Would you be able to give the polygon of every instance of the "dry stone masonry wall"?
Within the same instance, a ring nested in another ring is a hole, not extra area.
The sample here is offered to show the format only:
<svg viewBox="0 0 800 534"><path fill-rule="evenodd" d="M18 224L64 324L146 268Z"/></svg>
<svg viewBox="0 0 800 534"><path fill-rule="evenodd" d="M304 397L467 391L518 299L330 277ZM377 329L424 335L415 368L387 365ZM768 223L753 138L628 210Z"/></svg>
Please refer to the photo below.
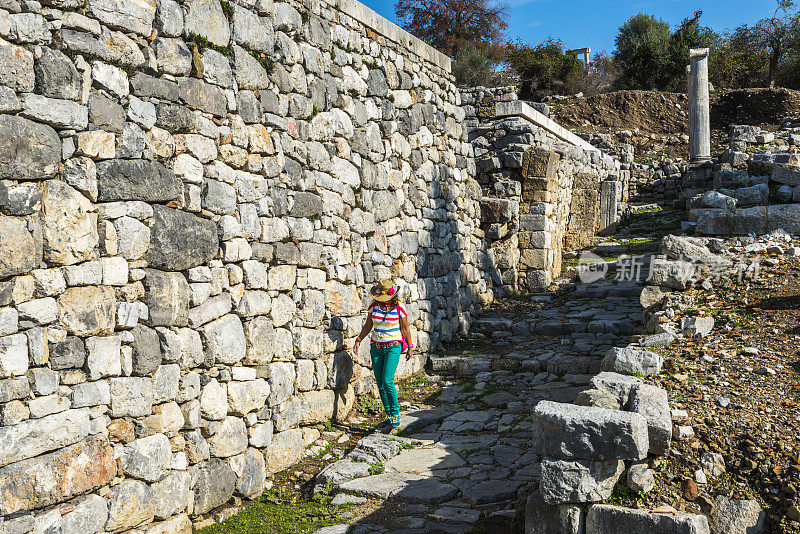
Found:
<svg viewBox="0 0 800 534"><path fill-rule="evenodd" d="M472 178L472 155L448 59L351 0L302 1L243 0L237 4L218 0L3 0L0 4L0 460L0 512L3 530L17 532L190 532L192 521L234 497L256 497L270 475L294 463L318 433L306 425L348 416L356 396L372 389L366 345L354 362L345 352L360 328L366 288L379 277L392 275L401 280L420 354L468 329L477 306L493 298L482 268L487 259L479 231L481 187ZM401 375L420 369L422 360L402 364Z"/></svg>
<svg viewBox="0 0 800 534"><path fill-rule="evenodd" d="M481 187L482 228L489 250L489 269L497 296L523 291L542 291L560 273L562 252L588 245L595 233L613 231L618 218L618 205L624 198L629 171L621 171L619 162L556 124L531 106L536 105L546 114L547 106L540 104L528 104L517 100L515 91L505 88L493 89L477 88L463 93L466 124L475 155L477 179Z"/></svg>

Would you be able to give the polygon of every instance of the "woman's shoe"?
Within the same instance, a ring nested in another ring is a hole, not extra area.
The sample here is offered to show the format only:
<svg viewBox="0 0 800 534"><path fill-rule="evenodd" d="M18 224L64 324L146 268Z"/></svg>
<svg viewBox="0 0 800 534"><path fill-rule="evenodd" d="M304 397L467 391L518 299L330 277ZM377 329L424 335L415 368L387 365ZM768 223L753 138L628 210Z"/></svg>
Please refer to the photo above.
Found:
<svg viewBox="0 0 800 534"><path fill-rule="evenodd" d="M388 416L385 420L378 424L376 428L379 429L389 427L391 424L391 418L389 417Z"/></svg>
<svg viewBox="0 0 800 534"><path fill-rule="evenodd" d="M400 426L400 416L398 415L399 416L394 416L390 417L390 424L392 429L398 429Z"/></svg>

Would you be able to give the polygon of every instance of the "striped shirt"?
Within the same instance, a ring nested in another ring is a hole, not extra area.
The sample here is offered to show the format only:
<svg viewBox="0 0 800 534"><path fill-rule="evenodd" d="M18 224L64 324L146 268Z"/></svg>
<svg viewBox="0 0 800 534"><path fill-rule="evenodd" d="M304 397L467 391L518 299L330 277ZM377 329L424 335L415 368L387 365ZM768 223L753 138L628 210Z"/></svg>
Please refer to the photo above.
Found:
<svg viewBox="0 0 800 534"><path fill-rule="evenodd" d="M407 318L407 312L399 302L396 307L390 310L382 310L378 302L373 301L368 308L368 312L372 318L373 324L373 329L370 341L383 343L393 341L402 342L403 337L400 328L400 318Z"/></svg>

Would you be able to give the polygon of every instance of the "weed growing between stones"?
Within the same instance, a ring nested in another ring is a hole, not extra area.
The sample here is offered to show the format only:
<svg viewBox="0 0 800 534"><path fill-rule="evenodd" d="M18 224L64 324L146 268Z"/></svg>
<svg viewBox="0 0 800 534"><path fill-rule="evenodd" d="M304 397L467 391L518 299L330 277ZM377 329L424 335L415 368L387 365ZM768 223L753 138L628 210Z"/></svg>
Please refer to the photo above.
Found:
<svg viewBox="0 0 800 534"><path fill-rule="evenodd" d="M357 406L360 412L368 415L375 415L381 413L383 410L383 408L380 401L369 395L365 395L358 398Z"/></svg>
<svg viewBox="0 0 800 534"><path fill-rule="evenodd" d="M385 467L380 463L376 463L374 464L370 464L369 473L371 475L376 475L384 473L385 469Z"/></svg>

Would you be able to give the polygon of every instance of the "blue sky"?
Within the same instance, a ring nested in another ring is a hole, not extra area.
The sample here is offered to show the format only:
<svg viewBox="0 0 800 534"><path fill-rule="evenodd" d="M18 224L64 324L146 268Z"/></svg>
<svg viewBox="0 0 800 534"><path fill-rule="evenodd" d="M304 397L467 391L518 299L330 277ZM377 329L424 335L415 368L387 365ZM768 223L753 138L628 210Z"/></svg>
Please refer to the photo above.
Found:
<svg viewBox="0 0 800 534"><path fill-rule="evenodd" d="M745 23L751 23L774 12L775 0L510 0L511 12L507 36L513 39L520 38L526 42L537 44L550 35L561 39L568 48L591 47L593 52L601 50L612 51L617 30L628 18L640 12L656 15L674 26L697 9L704 11L701 23L718 31ZM390 0L360 0L365 4L383 16L395 22L394 2Z"/></svg>

